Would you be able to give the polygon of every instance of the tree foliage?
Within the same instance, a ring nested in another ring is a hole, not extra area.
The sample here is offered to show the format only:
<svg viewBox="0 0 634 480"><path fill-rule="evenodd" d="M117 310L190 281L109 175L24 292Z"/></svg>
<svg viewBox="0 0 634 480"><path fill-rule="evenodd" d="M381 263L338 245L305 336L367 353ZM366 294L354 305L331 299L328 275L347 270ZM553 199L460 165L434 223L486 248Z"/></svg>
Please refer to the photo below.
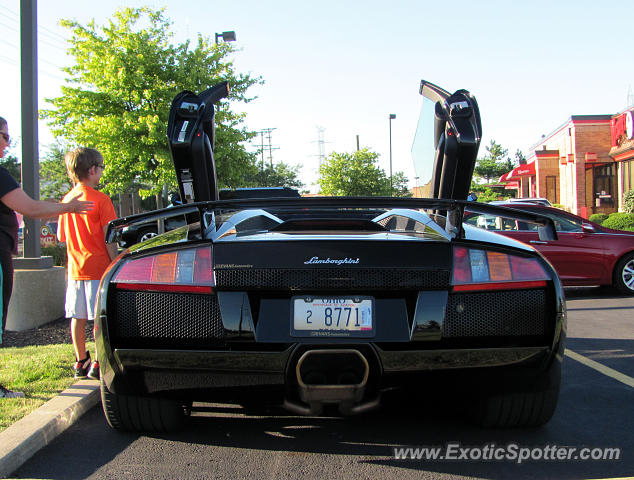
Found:
<svg viewBox="0 0 634 480"><path fill-rule="evenodd" d="M53 133L71 143L96 148L103 154L106 166L103 178L104 191L111 193L124 191L136 181L145 186L142 195L158 194L164 184L174 189L176 180L166 141L166 130L170 105L175 95L184 89L198 93L221 81L228 81L231 89L230 100L216 105L217 134L215 155L220 186L241 186L242 180L256 172L255 156L245 150L243 143L254 135L243 126L244 114L233 112L229 107L230 101L247 102L253 100L247 96L248 87L261 82L261 78L237 73L228 57L235 49L228 43L216 43L209 38L199 35L193 47L189 41L174 45L170 20L164 16L163 10L121 8L104 26L97 26L94 21L84 25L65 19L61 24L72 32L69 53L75 63L65 70L68 82L62 89L62 95L48 100L55 108L43 111L42 117L47 119Z"/></svg>
<svg viewBox="0 0 634 480"><path fill-rule="evenodd" d="M272 166L268 165L264 168L258 168L254 174L245 177L245 181L243 186L264 187L281 187L302 188L303 184L298 177L300 166L291 166L283 162L280 162Z"/></svg>
<svg viewBox="0 0 634 480"><path fill-rule="evenodd" d="M629 213L634 213L634 190L629 190L624 194L623 199L623 204L622 204L624 212Z"/></svg>
<svg viewBox="0 0 634 480"><path fill-rule="evenodd" d="M41 198L60 199L72 188L72 183L67 174L64 159L65 152L63 146L57 143L50 146L44 158L40 163L40 194Z"/></svg>
<svg viewBox="0 0 634 480"><path fill-rule="evenodd" d="M477 201L482 203L486 203L497 200L501 198L508 198L508 195L504 196L502 190L498 188L494 189L483 185L472 184L471 192L475 193L477 196Z"/></svg>
<svg viewBox="0 0 634 480"><path fill-rule="evenodd" d="M630 231L634 231L634 214L630 213L622 212L617 212L615 213L611 213L608 218L603 221L602 226L613 229Z"/></svg>
<svg viewBox="0 0 634 480"><path fill-rule="evenodd" d="M487 154L477 160L474 170L474 177L471 184L471 191L477 195L478 201L484 203L496 200L510 197L509 192L505 190L503 186L494 186L486 185L497 181L499 177L513 169L515 165L508 156L508 150L504 148L492 139L490 143L486 148ZM516 163L526 160L521 151L517 150L515 154Z"/></svg>
<svg viewBox="0 0 634 480"><path fill-rule="evenodd" d="M515 153L515 165L526 164L527 159L521 150L517 149Z"/></svg>
<svg viewBox="0 0 634 480"><path fill-rule="evenodd" d="M21 183L21 164L17 162L17 158L11 151L7 151L4 157L0 159L0 166L4 167L14 178L18 183Z"/></svg>
<svg viewBox="0 0 634 480"><path fill-rule="evenodd" d="M320 176L319 183L322 194L333 196L410 196L407 186L407 179L402 172L395 173L392 178L392 188L390 184L390 179L377 164L379 154L365 149L349 153L331 153L319 169Z"/></svg>
<svg viewBox="0 0 634 480"><path fill-rule="evenodd" d="M483 157L477 160L474 170L475 175L483 179L488 183L495 181L501 176L514 168L514 164L508 156L508 149L501 148L503 147L492 139L490 143L486 148L487 154Z"/></svg>

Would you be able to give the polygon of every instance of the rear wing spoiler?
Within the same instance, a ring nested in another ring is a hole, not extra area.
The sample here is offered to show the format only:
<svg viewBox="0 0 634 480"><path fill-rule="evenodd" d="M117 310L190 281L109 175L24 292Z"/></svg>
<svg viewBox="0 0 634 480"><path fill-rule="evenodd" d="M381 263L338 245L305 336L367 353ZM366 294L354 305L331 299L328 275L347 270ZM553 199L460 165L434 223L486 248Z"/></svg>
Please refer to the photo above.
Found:
<svg viewBox="0 0 634 480"><path fill-rule="evenodd" d="M111 221L108 226L106 241L111 244L116 241L122 229L134 225L176 216L196 214L203 232L207 227L205 220L205 213L212 211L261 209L270 208L294 208L307 209L323 207L339 208L386 208L440 210L448 212L445 229L450 235L458 237L463 236L462 221L465 210L475 213L488 214L538 225L539 238L544 241L557 240L557 234L553 220L549 217L512 208L467 201L447 199L376 197L302 197L300 198L280 198L221 200L198 202L125 217Z"/></svg>

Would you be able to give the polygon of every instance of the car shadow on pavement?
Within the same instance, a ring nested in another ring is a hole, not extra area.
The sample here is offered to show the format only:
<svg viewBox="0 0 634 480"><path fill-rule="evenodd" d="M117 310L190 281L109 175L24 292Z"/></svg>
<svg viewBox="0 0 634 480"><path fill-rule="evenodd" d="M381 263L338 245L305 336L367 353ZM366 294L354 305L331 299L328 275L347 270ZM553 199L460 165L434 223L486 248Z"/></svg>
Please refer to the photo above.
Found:
<svg viewBox="0 0 634 480"><path fill-rule="evenodd" d="M620 477L630 475L634 468L634 459L625 456L634 449L630 433L634 428L634 417L628 413L634 404L634 390L605 377L566 357L564 361L565 376L558 410L549 424L539 429L485 429L472 426L461 419L455 402L433 391L423 400L404 399L376 412L356 417L297 417L279 409L272 409L258 416L243 414L235 417L235 406L208 406L193 415L186 431L161 438L208 446L247 450L260 450L301 454L319 454L356 457L357 462L386 467L397 474L400 469L434 472L451 475L480 476L487 478L565 478ZM569 461L525 460L519 467L516 461L452 461L398 460L394 458L394 448L445 446L449 444L480 447L488 445L503 446L514 444L521 448L539 448L551 446L582 448L621 447L621 461Z"/></svg>

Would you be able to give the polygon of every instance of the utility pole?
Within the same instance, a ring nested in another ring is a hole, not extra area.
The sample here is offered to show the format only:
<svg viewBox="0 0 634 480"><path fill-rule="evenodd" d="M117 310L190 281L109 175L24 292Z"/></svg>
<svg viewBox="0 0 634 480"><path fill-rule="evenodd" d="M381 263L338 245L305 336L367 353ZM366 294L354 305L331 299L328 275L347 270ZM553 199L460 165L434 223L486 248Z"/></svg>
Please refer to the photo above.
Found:
<svg viewBox="0 0 634 480"><path fill-rule="evenodd" d="M21 82L21 113L22 121L21 125L22 147L22 185L25 192L35 200L39 200L39 168L38 145L38 95L37 62L37 0L22 0L20 4ZM25 232L23 257L30 260L24 260L19 268L44 268L52 265L52 258L49 265L44 265L41 258L40 235L40 220L24 217ZM32 267L27 265L28 262L34 263Z"/></svg>
<svg viewBox="0 0 634 480"><path fill-rule="evenodd" d="M324 137L325 128L319 126L317 127L318 133L318 141L317 139L318 147L318 153L319 167L325 162L325 135Z"/></svg>
<svg viewBox="0 0 634 480"><path fill-rule="evenodd" d="M265 164L264 159L264 131L262 131L260 132L261 138L261 169L263 173Z"/></svg>
<svg viewBox="0 0 634 480"><path fill-rule="evenodd" d="M389 149L390 171L390 195L394 194L393 193L392 191L393 187L392 168L392 130L391 126L392 124L392 120L396 118L396 114L389 114Z"/></svg>
<svg viewBox="0 0 634 480"><path fill-rule="evenodd" d="M272 138L271 134L273 130L276 130L276 128L266 128L259 131L261 138L261 158L262 172L265 168L265 152L267 149L269 154L268 157L269 163L271 168L273 168L273 159L272 154L273 150L278 150L280 147L272 147ZM264 143L266 138L266 144Z"/></svg>

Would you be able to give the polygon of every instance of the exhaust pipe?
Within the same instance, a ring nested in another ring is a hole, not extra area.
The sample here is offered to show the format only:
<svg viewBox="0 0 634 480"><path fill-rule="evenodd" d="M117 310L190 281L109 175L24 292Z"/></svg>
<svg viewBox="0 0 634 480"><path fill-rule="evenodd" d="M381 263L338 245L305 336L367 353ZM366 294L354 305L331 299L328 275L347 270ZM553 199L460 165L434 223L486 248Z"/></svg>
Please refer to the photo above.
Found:
<svg viewBox="0 0 634 480"><path fill-rule="evenodd" d="M366 405L358 405L363 398L369 375L369 363L363 354L357 350L351 349L323 349L306 351L297 362L295 371L299 389L299 398L309 406L308 408L288 402L284 402L286 407L298 413L317 415L321 413L325 404L338 404L342 414L358 413L378 405L378 399Z"/></svg>

